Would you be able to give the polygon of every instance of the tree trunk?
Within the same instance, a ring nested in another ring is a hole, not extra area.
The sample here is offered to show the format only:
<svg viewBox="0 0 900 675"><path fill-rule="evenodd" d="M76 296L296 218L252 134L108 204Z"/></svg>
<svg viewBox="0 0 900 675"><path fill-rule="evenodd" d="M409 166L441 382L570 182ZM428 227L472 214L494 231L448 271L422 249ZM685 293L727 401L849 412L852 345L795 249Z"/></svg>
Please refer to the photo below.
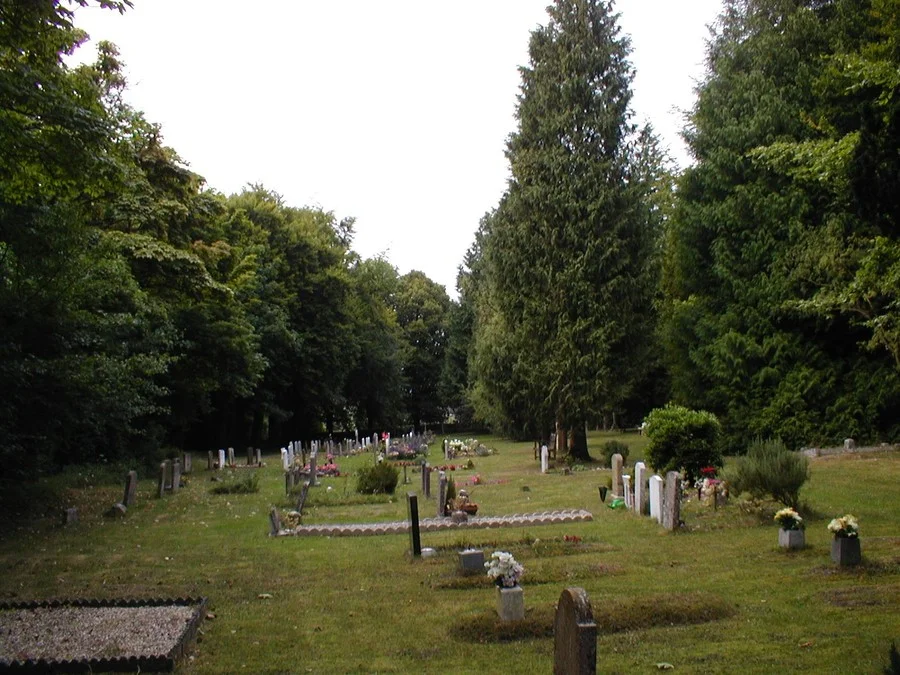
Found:
<svg viewBox="0 0 900 675"><path fill-rule="evenodd" d="M583 461L591 461L587 446L587 439L586 426L583 422L576 425L572 431L572 443L570 451L570 455L574 458Z"/></svg>

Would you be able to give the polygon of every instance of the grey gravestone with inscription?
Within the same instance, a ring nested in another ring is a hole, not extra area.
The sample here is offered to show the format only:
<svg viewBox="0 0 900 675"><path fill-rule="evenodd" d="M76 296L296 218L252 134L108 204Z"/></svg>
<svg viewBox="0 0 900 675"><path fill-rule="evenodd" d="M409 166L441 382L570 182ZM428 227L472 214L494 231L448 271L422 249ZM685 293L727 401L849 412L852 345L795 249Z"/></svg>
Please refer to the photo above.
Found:
<svg viewBox="0 0 900 675"><path fill-rule="evenodd" d="M192 454L189 452L184 452L182 456L182 474L188 474L192 473Z"/></svg>
<svg viewBox="0 0 900 675"><path fill-rule="evenodd" d="M597 624L594 620L588 596L584 588L564 588L558 603L554 621L554 675L591 675L596 673Z"/></svg>
<svg viewBox="0 0 900 675"><path fill-rule="evenodd" d="M485 571L484 563L485 564L483 551L479 549L467 549L458 553L460 571L465 574L483 574Z"/></svg>

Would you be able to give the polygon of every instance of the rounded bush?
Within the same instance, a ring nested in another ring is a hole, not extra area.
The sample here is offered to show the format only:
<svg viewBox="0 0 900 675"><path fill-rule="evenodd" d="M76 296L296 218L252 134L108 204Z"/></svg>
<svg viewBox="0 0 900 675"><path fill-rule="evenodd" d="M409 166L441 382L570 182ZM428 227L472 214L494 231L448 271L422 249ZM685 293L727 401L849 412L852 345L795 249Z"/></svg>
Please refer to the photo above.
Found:
<svg viewBox="0 0 900 675"><path fill-rule="evenodd" d="M750 446L746 456L738 459L735 466L728 474L728 479L734 494L749 493L755 498L759 499L769 496L788 507L795 509L799 507L799 491L810 475L808 459L802 454L789 450L780 439L756 439Z"/></svg>
<svg viewBox="0 0 900 675"><path fill-rule="evenodd" d="M381 493L394 494L399 478L399 470L385 462L381 462L372 467L363 468L358 471L357 478L357 492L364 494L374 494Z"/></svg>
<svg viewBox="0 0 900 675"><path fill-rule="evenodd" d="M704 411L693 410L678 405L669 404L664 407L652 410L647 418L646 434L650 441L647 450L647 456L654 468L659 472L676 471L683 470L688 481L692 483L700 477L702 468L709 466L722 467L722 459L720 444L721 426L714 414Z"/></svg>
<svg viewBox="0 0 900 675"><path fill-rule="evenodd" d="M611 466L611 459L614 454L620 454L623 459L623 463L627 460L629 453L629 446L621 441L611 440L604 443L601 447L601 453L606 467L607 466Z"/></svg>

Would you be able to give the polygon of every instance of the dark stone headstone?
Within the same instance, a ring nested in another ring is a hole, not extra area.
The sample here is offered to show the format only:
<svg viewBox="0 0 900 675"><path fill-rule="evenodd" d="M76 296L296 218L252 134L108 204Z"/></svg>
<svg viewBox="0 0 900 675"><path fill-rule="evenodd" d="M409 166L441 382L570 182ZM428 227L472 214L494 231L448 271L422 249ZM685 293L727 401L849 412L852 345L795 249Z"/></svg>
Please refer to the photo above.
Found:
<svg viewBox="0 0 900 675"><path fill-rule="evenodd" d="M446 508L448 484L448 480L443 471L440 475L437 511L437 517L446 517Z"/></svg>
<svg viewBox="0 0 900 675"><path fill-rule="evenodd" d="M164 464L165 468L164 483L164 490L172 490L173 472L173 462L170 460L165 460L163 464Z"/></svg>
<svg viewBox="0 0 900 675"><path fill-rule="evenodd" d="M317 485L317 452L315 449L310 455L309 463L310 471L310 482L313 486Z"/></svg>
<svg viewBox="0 0 900 675"><path fill-rule="evenodd" d="M292 470L288 470L285 474L285 486L286 494L290 495L295 483L294 482L294 474Z"/></svg>
<svg viewBox="0 0 900 675"><path fill-rule="evenodd" d="M410 532L411 552L413 556L417 557L421 556L422 549L421 548L420 529L418 512L417 495L410 491L407 496L408 511L408 515L410 522Z"/></svg>
<svg viewBox="0 0 900 675"><path fill-rule="evenodd" d="M157 495L160 498L164 497L166 485L167 463L166 462L162 462L159 467L159 473Z"/></svg>
<svg viewBox="0 0 900 675"><path fill-rule="evenodd" d="M127 508L124 504L116 503L105 513L105 516L109 518L124 518L127 512Z"/></svg>
<svg viewBox="0 0 900 675"><path fill-rule="evenodd" d="M228 466L235 466L235 455L233 446L227 449L227 462Z"/></svg>
<svg viewBox="0 0 900 675"><path fill-rule="evenodd" d="M572 587L564 589L559 600L554 621L554 675L592 675L596 673L597 626L594 620L588 595L583 588Z"/></svg>
<svg viewBox="0 0 900 675"><path fill-rule="evenodd" d="M215 467L215 463L214 454L212 451L208 451L208 470L213 470Z"/></svg>
<svg viewBox="0 0 900 675"><path fill-rule="evenodd" d="M467 549L458 553L460 571L465 574L484 574L485 570L484 564L485 564L483 551L479 549Z"/></svg>
<svg viewBox="0 0 900 675"><path fill-rule="evenodd" d="M427 463L423 463L422 468L422 492L425 498L430 498L431 494L431 467L429 467Z"/></svg>
<svg viewBox="0 0 900 675"><path fill-rule="evenodd" d="M137 474L136 471L129 471L126 476L125 488L122 502L126 507L130 507L134 505L136 500Z"/></svg>
<svg viewBox="0 0 900 675"><path fill-rule="evenodd" d="M280 514L277 508L273 507L270 512L270 525L271 529L270 534L273 536L277 535L281 529L281 519Z"/></svg>
<svg viewBox="0 0 900 675"><path fill-rule="evenodd" d="M182 456L182 474L188 474L192 473L192 454L189 452L184 452Z"/></svg>
<svg viewBox="0 0 900 675"><path fill-rule="evenodd" d="M63 525L70 525L78 523L78 512L77 508L65 508L63 519Z"/></svg>
<svg viewBox="0 0 900 675"><path fill-rule="evenodd" d="M254 463L255 457L255 453L253 447L248 447L246 451L246 460L247 466L252 466L255 462Z"/></svg>
<svg viewBox="0 0 900 675"><path fill-rule="evenodd" d="M296 511L302 515L303 508L308 495L309 490L310 486L310 481L305 481L303 484L298 501L296 505Z"/></svg>

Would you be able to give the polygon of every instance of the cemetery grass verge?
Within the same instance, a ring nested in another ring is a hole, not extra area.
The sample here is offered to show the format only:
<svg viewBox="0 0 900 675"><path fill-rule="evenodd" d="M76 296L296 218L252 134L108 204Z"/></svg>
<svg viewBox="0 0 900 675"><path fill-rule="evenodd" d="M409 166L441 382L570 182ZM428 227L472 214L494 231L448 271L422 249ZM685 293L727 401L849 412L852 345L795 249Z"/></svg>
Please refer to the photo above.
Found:
<svg viewBox="0 0 900 675"><path fill-rule="evenodd" d="M102 516L122 495L124 469L109 478L88 470L56 477L50 516L43 518L45 503L35 503L15 517L4 511L6 526L0 536L0 600L16 601L66 597L209 597L211 614L192 656L178 670L184 674L310 672L346 673L551 672L553 609L563 588L581 585L588 593L598 625L598 672L655 672L655 663L670 662L681 672L762 673L881 672L891 643L900 641L900 452L812 460L812 477L800 496L809 516L806 549L788 553L777 548L777 531L768 514L775 504L732 502L716 511L691 499L684 507L685 531L672 536L647 519L602 504L597 492L610 470L597 464L566 476L559 461L551 474L541 476L530 444L483 438L498 453L474 459L475 469L452 472L458 488L466 485L481 514L496 515L582 507L594 514L593 521L549 526L423 533L422 545L436 548L436 558L411 559L408 535L372 537L268 537L268 510L294 503L286 494L278 455L266 454L257 493L211 495L213 474L197 461L181 492L157 500L155 477L140 474L137 502L120 521ZM311 491L304 523L393 521L406 519L405 493L421 491L420 474L408 472L409 481L385 500L355 502L352 477L325 478ZM463 576L457 569L456 551L471 547L511 551L525 566L526 621L501 624L496 621L494 589L485 575ZM864 564L843 570L831 564L828 518L852 512L860 521ZM645 440L636 434L590 434L593 456L605 440L618 439L630 444L629 467L642 458ZM58 508L77 506L80 523L61 528ZM337 460L343 473L372 460L371 455ZM422 518L434 516L434 500L419 498Z"/></svg>

